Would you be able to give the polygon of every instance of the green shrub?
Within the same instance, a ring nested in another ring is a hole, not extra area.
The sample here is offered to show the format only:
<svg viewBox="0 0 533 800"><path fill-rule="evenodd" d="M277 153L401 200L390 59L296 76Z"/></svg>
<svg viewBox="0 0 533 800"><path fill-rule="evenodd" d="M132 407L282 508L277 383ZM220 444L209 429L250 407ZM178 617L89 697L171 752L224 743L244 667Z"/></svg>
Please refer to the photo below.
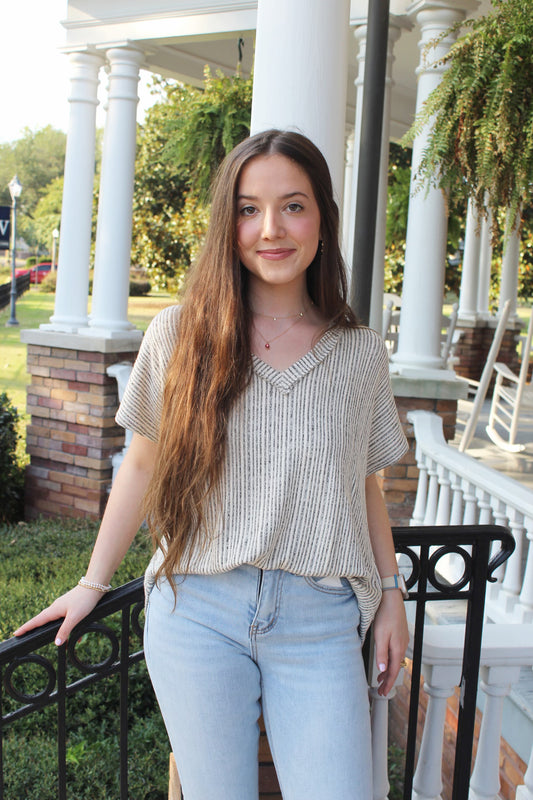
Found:
<svg viewBox="0 0 533 800"><path fill-rule="evenodd" d="M0 522L6 522L15 521L22 518L23 512L24 480L24 468L17 462L17 443L19 438L18 427L19 415L17 409L13 406L5 392L0 395Z"/></svg>
<svg viewBox="0 0 533 800"><path fill-rule="evenodd" d="M57 596L73 586L85 570L98 528L97 522L55 519L12 525L0 525L0 584L2 591L0 606L0 639L6 639L19 624L46 606ZM119 796L118 779L118 715L119 693L118 676L111 676L67 698L67 795L70 800L106 800ZM57 800L56 707L50 706L16 721L7 727L4 736L5 800ZM143 660L130 668L129 715L129 800L163 800L167 797L169 744ZM142 574L150 555L150 544L144 531L139 533L113 579L113 585L118 586ZM99 648L106 653L106 640L92 635L78 643L76 653L80 655L80 648ZM36 690L39 670L29 677L24 669L24 688ZM120 624L120 613L106 619L106 624L118 631ZM54 658L54 645L39 649L39 654ZM66 680L71 681L80 675L68 664ZM4 712L15 707L14 701L5 698ZM134 636L133 645L138 646L138 640Z"/></svg>
<svg viewBox="0 0 533 800"><path fill-rule="evenodd" d="M25 267L30 268L36 265L38 260L36 256L32 256L27 258L25 262Z"/></svg>
<svg viewBox="0 0 533 800"><path fill-rule="evenodd" d="M144 296L150 293L151 289L151 285L149 281L130 280L129 287L129 296Z"/></svg>
<svg viewBox="0 0 533 800"><path fill-rule="evenodd" d="M55 293L56 289L57 277L57 270L51 270L42 281L39 286L39 291L46 293Z"/></svg>

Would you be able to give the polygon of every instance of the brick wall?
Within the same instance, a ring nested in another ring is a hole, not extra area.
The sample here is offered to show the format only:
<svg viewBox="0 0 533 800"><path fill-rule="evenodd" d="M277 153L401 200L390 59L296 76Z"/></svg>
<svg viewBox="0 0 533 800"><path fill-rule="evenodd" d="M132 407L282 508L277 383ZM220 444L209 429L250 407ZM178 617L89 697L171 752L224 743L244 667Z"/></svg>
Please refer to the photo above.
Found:
<svg viewBox="0 0 533 800"><path fill-rule="evenodd" d="M454 353L458 361L455 367L455 372L460 376L468 379L479 380L494 336L495 326L485 323L472 326L458 325L458 329L463 333ZM498 355L497 360L506 364L516 373L519 368L519 360L517 348L520 332L520 324L508 328L504 334Z"/></svg>
<svg viewBox="0 0 533 800"><path fill-rule="evenodd" d="M32 416L27 431L27 450L30 456L30 463L26 475L26 517L33 518L40 516L55 516L100 518L104 509L111 480L111 455L122 448L124 440L124 430L115 424L114 417L118 404L116 380L106 375L107 366L120 361L134 361L136 351L103 353L55 346L28 344L27 362L31 380L27 393L27 411Z"/></svg>
<svg viewBox="0 0 533 800"><path fill-rule="evenodd" d="M446 713L443 746L442 776L443 788L441 795L442 800L451 800L452 792L459 700L459 688L448 701ZM408 711L411 685L411 677L409 669L405 669L403 685L398 686L396 696L389 702L389 741L404 749L406 744ZM500 743L500 779L501 787L499 795L503 800L514 800L517 786L523 784L527 765L502 737ZM419 747L427 708L428 697L421 687L418 718L417 751ZM482 716L478 708L476 714L475 735L473 753L474 759L476 754L480 727Z"/></svg>

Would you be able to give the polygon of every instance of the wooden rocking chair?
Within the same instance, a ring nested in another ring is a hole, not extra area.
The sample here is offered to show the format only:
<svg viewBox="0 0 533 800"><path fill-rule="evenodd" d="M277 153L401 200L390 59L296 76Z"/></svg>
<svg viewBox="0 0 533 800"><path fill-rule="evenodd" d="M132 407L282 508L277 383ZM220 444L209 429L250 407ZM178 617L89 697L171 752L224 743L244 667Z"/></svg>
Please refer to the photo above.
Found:
<svg viewBox="0 0 533 800"><path fill-rule="evenodd" d="M521 364L518 376L506 364L499 362L495 363L494 369L497 374L489 416L489 421L486 430L489 437L499 448L508 452L519 452L525 450L525 445L515 442L520 420L520 411L524 408L533 408L533 387L531 383L527 383L533 335L533 308L532 306L526 338L523 344Z"/></svg>

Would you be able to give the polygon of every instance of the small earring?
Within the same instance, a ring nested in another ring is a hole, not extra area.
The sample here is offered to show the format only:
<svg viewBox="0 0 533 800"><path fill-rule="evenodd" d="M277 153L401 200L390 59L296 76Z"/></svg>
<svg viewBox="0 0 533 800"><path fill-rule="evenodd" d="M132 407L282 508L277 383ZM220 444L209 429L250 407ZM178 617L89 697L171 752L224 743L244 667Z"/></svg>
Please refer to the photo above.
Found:
<svg viewBox="0 0 533 800"><path fill-rule="evenodd" d="M320 256L323 256L324 252L324 244L323 240L320 240L319 244L320 246Z"/></svg>

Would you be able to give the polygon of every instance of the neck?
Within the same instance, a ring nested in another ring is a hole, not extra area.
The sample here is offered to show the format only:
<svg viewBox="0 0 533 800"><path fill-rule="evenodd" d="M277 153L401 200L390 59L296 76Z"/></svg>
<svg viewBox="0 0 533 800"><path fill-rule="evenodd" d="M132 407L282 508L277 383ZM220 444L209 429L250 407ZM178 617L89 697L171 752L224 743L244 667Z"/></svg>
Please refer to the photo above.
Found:
<svg viewBox="0 0 533 800"><path fill-rule="evenodd" d="M262 287L250 286L249 299L251 310L256 314L277 317L296 315L310 306L311 302L305 286L292 287L282 286L269 286Z"/></svg>

